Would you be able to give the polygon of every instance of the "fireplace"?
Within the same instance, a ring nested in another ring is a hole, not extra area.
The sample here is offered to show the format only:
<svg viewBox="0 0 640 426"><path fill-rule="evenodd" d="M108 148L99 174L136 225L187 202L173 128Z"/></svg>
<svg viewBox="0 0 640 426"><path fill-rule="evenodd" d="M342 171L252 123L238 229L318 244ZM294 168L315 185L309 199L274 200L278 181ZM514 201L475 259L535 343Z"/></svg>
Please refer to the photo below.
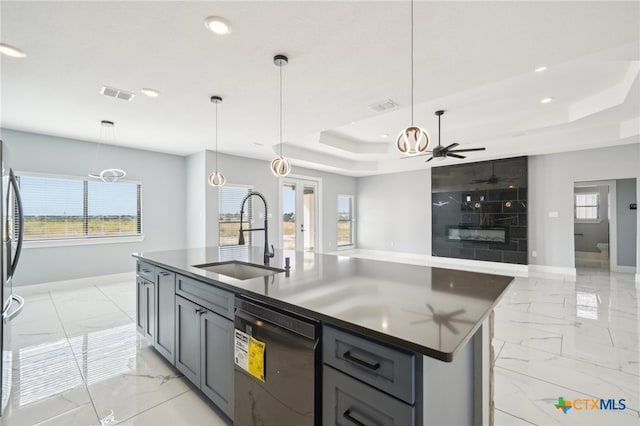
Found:
<svg viewBox="0 0 640 426"><path fill-rule="evenodd" d="M509 228L507 227L470 226L458 225L448 225L446 228L446 232L445 236L447 241L465 241L489 243L505 244L509 242Z"/></svg>

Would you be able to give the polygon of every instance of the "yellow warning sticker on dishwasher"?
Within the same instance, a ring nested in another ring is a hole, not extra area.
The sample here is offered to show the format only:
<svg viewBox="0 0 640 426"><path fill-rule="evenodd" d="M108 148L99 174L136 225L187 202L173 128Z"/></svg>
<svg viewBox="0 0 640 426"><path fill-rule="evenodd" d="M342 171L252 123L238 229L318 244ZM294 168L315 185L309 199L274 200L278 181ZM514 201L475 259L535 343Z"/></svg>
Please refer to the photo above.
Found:
<svg viewBox="0 0 640 426"><path fill-rule="evenodd" d="M246 371L251 375L265 383L264 370L265 352L266 344L235 328L234 360L236 365Z"/></svg>
<svg viewBox="0 0 640 426"><path fill-rule="evenodd" d="M248 368L247 370L250 374L265 383L264 373L264 369L265 351L266 345L265 343L254 338L250 337L249 343L248 358Z"/></svg>

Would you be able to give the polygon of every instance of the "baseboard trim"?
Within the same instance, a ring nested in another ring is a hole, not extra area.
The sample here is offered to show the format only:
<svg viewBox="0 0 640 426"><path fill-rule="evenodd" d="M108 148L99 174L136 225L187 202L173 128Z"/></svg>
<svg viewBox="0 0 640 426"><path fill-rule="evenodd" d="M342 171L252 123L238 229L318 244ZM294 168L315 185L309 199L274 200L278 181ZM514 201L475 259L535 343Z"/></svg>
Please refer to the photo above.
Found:
<svg viewBox="0 0 640 426"><path fill-rule="evenodd" d="M34 292L36 293L42 290L50 290L54 288L59 290L64 289L72 289L97 285L102 285L128 281L135 282L135 273L133 270L132 272L95 276L79 278L75 279L26 285L13 287L14 292L20 294L26 292Z"/></svg>
<svg viewBox="0 0 640 426"><path fill-rule="evenodd" d="M515 264L496 262L472 260L468 259L452 258L445 257L427 256L428 261L430 266L435 266L450 267L454 269L464 270L502 275L509 275L523 277L528 276L528 266L526 265Z"/></svg>
<svg viewBox="0 0 640 426"><path fill-rule="evenodd" d="M529 273L548 274L568 276L575 277L576 275L576 267L562 267L543 265L528 265Z"/></svg>
<svg viewBox="0 0 640 426"><path fill-rule="evenodd" d="M609 270L616 272L629 273L634 274L636 271L636 267L630 266L611 265Z"/></svg>

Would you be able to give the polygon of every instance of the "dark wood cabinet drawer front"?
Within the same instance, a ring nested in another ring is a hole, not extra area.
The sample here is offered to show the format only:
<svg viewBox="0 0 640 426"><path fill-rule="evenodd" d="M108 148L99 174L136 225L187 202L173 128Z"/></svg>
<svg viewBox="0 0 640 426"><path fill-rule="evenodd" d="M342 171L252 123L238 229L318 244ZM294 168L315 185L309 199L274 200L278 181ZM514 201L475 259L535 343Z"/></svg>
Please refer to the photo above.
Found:
<svg viewBox="0 0 640 426"><path fill-rule="evenodd" d="M409 426L415 424L415 408L391 396L362 383L357 380L327 366L323 366L323 425L353 426L360 425L374 426Z"/></svg>
<svg viewBox="0 0 640 426"><path fill-rule="evenodd" d="M214 286L185 277L180 275L176 275L176 293L204 307L229 319L233 319L234 315L234 297L233 293L222 290Z"/></svg>
<svg viewBox="0 0 640 426"><path fill-rule="evenodd" d="M137 274L142 277L152 282L155 282L155 268L152 264L142 261L138 261L137 264Z"/></svg>
<svg viewBox="0 0 640 426"><path fill-rule="evenodd" d="M410 404L415 404L415 387L414 383L415 371L415 355L380 344L325 325L323 329L323 362L365 382Z"/></svg>

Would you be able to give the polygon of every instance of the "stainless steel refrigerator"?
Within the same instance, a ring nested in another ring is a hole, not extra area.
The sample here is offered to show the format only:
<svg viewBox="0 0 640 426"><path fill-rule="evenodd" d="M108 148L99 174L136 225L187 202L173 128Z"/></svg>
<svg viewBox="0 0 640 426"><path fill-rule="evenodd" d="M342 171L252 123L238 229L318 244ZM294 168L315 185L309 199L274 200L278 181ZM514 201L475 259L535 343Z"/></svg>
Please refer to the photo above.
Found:
<svg viewBox="0 0 640 426"><path fill-rule="evenodd" d="M2 285L0 289L0 294L2 302L2 321L0 321L0 340L2 353L0 373L1 393L1 408L0 415L4 412L9 400L11 385L12 352L9 346L9 324L21 311L24 306L24 300L13 292L13 277L20 258L22 248L24 221L23 209L17 180L10 166L10 157L6 144L0 140L0 161L2 169L2 184L0 188L0 202L2 206L0 220L2 228L2 243L0 247Z"/></svg>

